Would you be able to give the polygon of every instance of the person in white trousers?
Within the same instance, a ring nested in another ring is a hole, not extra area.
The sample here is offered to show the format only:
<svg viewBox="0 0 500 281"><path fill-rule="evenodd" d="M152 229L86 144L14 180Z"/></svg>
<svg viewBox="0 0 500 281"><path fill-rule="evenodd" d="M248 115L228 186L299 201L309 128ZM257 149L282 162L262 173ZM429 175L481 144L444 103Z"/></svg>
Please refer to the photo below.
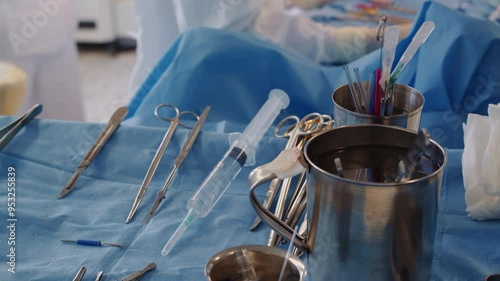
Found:
<svg viewBox="0 0 500 281"><path fill-rule="evenodd" d="M27 73L28 79L28 88L24 102L19 111L20 114L31 107L36 103L40 103L45 107L40 117L44 118L83 121L84 119L80 75L78 65L78 55L74 35L76 31L76 19L75 2L71 0L0 0L0 61L5 61L17 65Z"/></svg>

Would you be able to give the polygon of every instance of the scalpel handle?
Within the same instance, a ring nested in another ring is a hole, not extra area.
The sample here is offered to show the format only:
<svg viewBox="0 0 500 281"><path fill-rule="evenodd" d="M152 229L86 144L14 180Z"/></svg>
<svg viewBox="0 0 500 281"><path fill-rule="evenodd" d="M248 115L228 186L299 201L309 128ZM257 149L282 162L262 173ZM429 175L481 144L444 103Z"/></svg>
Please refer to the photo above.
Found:
<svg viewBox="0 0 500 281"><path fill-rule="evenodd" d="M82 161L79 165L79 167L86 167L90 165L90 164L103 147L104 145L118 127L126 115L127 115L128 111L127 107L119 107L114 113L104 129L103 130L96 141L91 148L84 157Z"/></svg>
<svg viewBox="0 0 500 281"><path fill-rule="evenodd" d="M0 135L2 136L0 139L0 150L4 148L14 137L18 133L20 129L42 112L43 106L40 104L36 104L27 112L25 114L9 125L5 127L0 130Z"/></svg>

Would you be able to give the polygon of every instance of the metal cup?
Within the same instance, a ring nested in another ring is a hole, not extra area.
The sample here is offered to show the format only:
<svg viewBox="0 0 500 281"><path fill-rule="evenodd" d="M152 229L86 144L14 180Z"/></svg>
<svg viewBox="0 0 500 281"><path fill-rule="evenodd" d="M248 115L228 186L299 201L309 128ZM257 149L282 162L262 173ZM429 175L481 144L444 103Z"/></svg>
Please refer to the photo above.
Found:
<svg viewBox="0 0 500 281"><path fill-rule="evenodd" d="M315 281L344 280L399 281L427 281L430 275L437 215L438 201L446 158L445 151L433 140L425 155L419 162L412 178L406 182L397 183L384 181L385 172L390 173L417 140L417 134L409 130L391 126L362 124L335 128L315 136L308 141L304 148L307 176L307 236L296 236L295 244L308 253L308 275ZM291 240L293 230L263 207L254 192L255 188L276 177L272 172L267 172L263 169L256 168L249 176L251 202L260 217L284 238ZM351 172L360 170L368 171L378 177L377 181L356 180L348 177ZM335 160L341 158L344 177L338 175Z"/></svg>
<svg viewBox="0 0 500 281"><path fill-rule="evenodd" d="M221 251L210 258L207 263L205 269L205 275L208 281L254 281L278 280L286 257L287 252L282 249L261 245L245 245L231 248ZM306 273L305 267L301 260L294 255L290 255L282 280L287 281L304 281ZM248 276L255 276L253 278Z"/></svg>
<svg viewBox="0 0 500 281"><path fill-rule="evenodd" d="M378 124L394 126L405 128L414 131L418 130L425 99L421 93L412 87L400 84L394 85L393 111L393 115L387 116L377 116L356 112L354 103L350 92L349 85L344 85L338 88L333 92L332 97L334 108L334 118L336 127L345 125L362 124ZM366 88L367 81L362 83ZM357 83L354 83L356 88Z"/></svg>
<svg viewBox="0 0 500 281"><path fill-rule="evenodd" d="M487 276L485 280L488 281L500 281L500 274L494 274Z"/></svg>

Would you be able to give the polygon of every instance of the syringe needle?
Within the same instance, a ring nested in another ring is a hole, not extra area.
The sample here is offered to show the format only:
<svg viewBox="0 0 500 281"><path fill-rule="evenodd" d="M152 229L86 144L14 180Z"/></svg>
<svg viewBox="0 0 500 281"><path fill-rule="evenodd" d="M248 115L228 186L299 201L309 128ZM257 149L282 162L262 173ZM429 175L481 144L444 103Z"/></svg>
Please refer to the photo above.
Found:
<svg viewBox="0 0 500 281"><path fill-rule="evenodd" d="M163 256L167 256L172 249L185 231L188 227L197 217L196 211L193 209L191 209L186 216L182 222L168 241L161 252Z"/></svg>

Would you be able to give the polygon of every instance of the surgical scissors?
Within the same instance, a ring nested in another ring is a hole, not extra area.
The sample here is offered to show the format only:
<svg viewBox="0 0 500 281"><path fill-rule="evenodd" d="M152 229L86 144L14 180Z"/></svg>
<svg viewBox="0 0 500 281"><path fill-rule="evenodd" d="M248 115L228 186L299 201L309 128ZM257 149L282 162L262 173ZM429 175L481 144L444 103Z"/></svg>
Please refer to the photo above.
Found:
<svg viewBox="0 0 500 281"><path fill-rule="evenodd" d="M79 270L75 277L74 277L73 281L81 281L83 278L86 272L86 267L84 266L82 266Z"/></svg>
<svg viewBox="0 0 500 281"><path fill-rule="evenodd" d="M305 196L305 180L305 171L300 176L293 194L292 194L290 202L287 209L285 219L285 223L289 224L289 217L294 214L297 209L296 204L300 203L301 197ZM332 117L328 115L322 115L323 121L318 130L318 132L330 129L333 122ZM311 134L300 139L297 145L298 149L302 149L306 142L313 135ZM310 130L314 126L316 126L317 120L308 120L305 124L307 130ZM292 228L295 226L291 226Z"/></svg>
<svg viewBox="0 0 500 281"><path fill-rule="evenodd" d="M158 208L160 204L165 197L165 193L169 186L173 180L177 173L179 168L188 154L197 137L200 132L203 125L207 117L211 107L206 107L200 116L197 123L193 128L187 139L174 162L173 168L164 185L162 189L157 192L157 196L150 210L145 223L148 223Z"/></svg>
<svg viewBox="0 0 500 281"><path fill-rule="evenodd" d="M24 126L42 112L43 107L41 104L37 104L28 111L23 115L13 122L6 126L0 130L0 150L2 150L15 136L20 130Z"/></svg>
<svg viewBox="0 0 500 281"><path fill-rule="evenodd" d="M171 123L160 144L147 171L147 172L134 201L133 205L127 218L126 223L129 223L137 210L148 188L166 148L172 137L176 128L178 125L185 128L191 129L191 127L186 125L181 122L181 117L188 115L193 115L198 121L199 117L196 113L190 111L186 111L180 112L178 108L171 104L161 104L156 107L154 112L155 116L163 120L169 121ZM166 107L174 110L176 116L170 117L162 116L159 111L162 107Z"/></svg>
<svg viewBox="0 0 500 281"><path fill-rule="evenodd" d="M277 126L275 132L275 136L279 138L289 138L285 148L285 150L297 145L301 137L309 136L318 132L322 128L324 120L322 115L318 113L312 113L307 115L302 119L300 119L296 116L290 116L283 119ZM276 204L275 213L276 217L281 219L284 215L286 200L289 190L292 178L285 178L282 183L280 193ZM275 246L278 241L278 235L272 230L269 237L268 246ZM284 126L292 121L293 124L283 131Z"/></svg>
<svg viewBox="0 0 500 281"><path fill-rule="evenodd" d="M286 144L292 146L292 142L293 142L300 147L304 144L307 138L320 130L331 127L332 123L332 118L327 115L321 115L317 113L313 113L308 115L301 120L295 116L290 116L282 120L278 125L274 133L276 137L282 138L291 136L296 129L298 131L294 133L298 135L295 138L302 137L299 141L295 140L291 140ZM272 180L265 196L265 199L262 205L267 209L270 208L275 198L282 183L281 179L277 178ZM255 229L261 221L261 220L258 216L251 225L250 230ZM286 124L290 123L292 121L294 122L282 133L281 133ZM297 129L297 125L299 125L300 129Z"/></svg>

